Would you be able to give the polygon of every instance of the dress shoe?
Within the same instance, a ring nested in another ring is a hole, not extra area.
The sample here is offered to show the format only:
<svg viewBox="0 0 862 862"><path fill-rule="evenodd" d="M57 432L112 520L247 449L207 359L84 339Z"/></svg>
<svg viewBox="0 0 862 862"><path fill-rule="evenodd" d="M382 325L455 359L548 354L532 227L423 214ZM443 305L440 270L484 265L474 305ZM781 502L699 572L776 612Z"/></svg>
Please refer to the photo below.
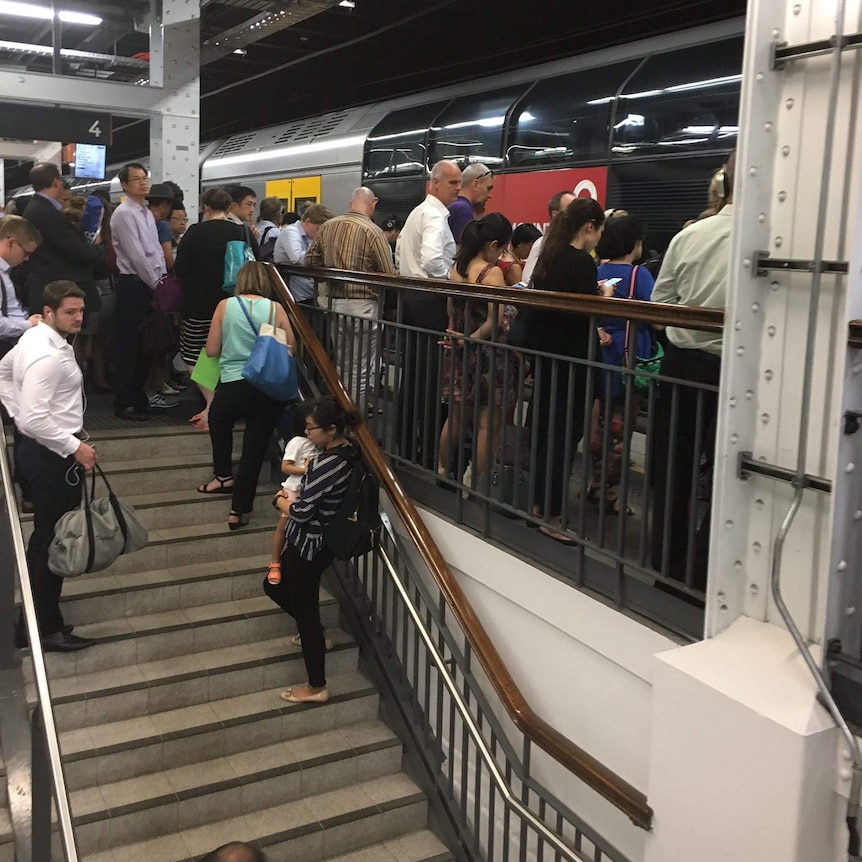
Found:
<svg viewBox="0 0 862 862"><path fill-rule="evenodd" d="M119 410L115 410L114 414L118 419L137 421L145 421L149 418L146 413L131 406Z"/></svg>
<svg viewBox="0 0 862 862"><path fill-rule="evenodd" d="M16 629L15 636L15 647L18 649L29 649L29 639L25 631L23 631ZM65 635L71 635L74 629L73 625L65 624L60 632Z"/></svg>
<svg viewBox="0 0 862 862"><path fill-rule="evenodd" d="M329 699L329 690L325 688L318 692L300 695L294 693L294 688L289 688L280 694L281 699L289 702L298 703L326 703Z"/></svg>
<svg viewBox="0 0 862 862"><path fill-rule="evenodd" d="M44 652L68 652L77 651L94 645L96 641L92 639L80 637L62 630L42 638L42 647Z"/></svg>

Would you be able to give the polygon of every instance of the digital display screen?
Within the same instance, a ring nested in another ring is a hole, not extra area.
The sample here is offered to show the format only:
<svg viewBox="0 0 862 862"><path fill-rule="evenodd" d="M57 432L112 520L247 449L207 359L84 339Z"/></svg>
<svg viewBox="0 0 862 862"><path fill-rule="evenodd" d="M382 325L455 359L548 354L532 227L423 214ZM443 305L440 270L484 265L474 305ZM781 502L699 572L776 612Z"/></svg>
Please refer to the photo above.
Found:
<svg viewBox="0 0 862 862"><path fill-rule="evenodd" d="M106 156L106 147L102 145L79 143L75 145L74 178L80 178L101 180L105 178Z"/></svg>

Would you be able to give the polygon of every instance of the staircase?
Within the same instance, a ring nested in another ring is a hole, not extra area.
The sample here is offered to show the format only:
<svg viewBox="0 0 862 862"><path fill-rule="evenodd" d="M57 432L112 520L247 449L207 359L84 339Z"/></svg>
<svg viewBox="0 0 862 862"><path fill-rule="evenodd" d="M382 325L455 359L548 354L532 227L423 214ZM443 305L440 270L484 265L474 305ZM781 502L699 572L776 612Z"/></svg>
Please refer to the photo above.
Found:
<svg viewBox="0 0 862 862"><path fill-rule="evenodd" d="M335 645L326 660L331 701L319 706L289 704L277 696L288 685L306 680L300 649L290 644L294 622L263 595L262 587L275 515L268 501L275 488L263 477L251 525L232 534L226 527L229 497L200 495L194 489L211 475L209 438L178 424L167 427L96 432L91 435L115 493L136 508L151 534L147 549L120 558L110 569L66 583L62 611L79 635L97 638L100 643L76 654L47 654L46 658L79 852L84 862L191 862L227 841L259 842L271 862L338 859L344 862L440 862L454 858L428 827L428 801L402 769L402 744L379 717L379 694L358 669L358 646L339 627L339 608L331 595L321 592L322 616ZM0 862L15 859L6 804L0 811ZM27 657L28 698L34 699L31 668ZM63 859L55 839L54 859ZM0 800L5 803L5 775Z"/></svg>

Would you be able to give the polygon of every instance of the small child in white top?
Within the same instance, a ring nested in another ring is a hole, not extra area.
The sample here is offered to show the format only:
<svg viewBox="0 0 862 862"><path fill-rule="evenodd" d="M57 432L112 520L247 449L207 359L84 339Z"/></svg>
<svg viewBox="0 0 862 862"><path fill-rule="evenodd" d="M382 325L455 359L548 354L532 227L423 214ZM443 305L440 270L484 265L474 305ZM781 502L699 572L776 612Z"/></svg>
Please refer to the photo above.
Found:
<svg viewBox="0 0 862 862"><path fill-rule="evenodd" d="M282 462L282 471L287 477L282 484L282 490L277 493L276 498L283 497L292 502L297 499L300 486L308 464L318 453L317 447L304 435L299 435L292 438L286 445ZM285 544L285 534L289 516L282 513L272 539L272 554L267 576L268 583L277 584L281 582L281 569L280 558Z"/></svg>

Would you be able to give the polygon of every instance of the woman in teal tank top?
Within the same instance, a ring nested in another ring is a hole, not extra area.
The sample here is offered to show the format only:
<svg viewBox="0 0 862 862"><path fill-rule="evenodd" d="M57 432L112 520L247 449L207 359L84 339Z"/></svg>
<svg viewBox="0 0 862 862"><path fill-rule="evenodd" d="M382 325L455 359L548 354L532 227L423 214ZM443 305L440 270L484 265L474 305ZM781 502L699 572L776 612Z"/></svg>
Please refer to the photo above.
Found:
<svg viewBox="0 0 862 862"><path fill-rule="evenodd" d="M228 520L229 529L234 530L248 523L248 515L252 510L259 474L272 434L286 402L274 400L242 378L242 370L251 353L262 323L270 322L284 330L290 347L295 347L295 338L284 308L270 299L271 289L266 266L258 262L247 262L239 271L234 296L221 301L215 311L206 344L207 354L212 357L219 356L220 378L209 412L209 424L213 455L213 479L197 488L200 493L223 493L232 495L232 505ZM234 425L239 418L245 419L241 457L235 474L232 468L232 446Z"/></svg>

